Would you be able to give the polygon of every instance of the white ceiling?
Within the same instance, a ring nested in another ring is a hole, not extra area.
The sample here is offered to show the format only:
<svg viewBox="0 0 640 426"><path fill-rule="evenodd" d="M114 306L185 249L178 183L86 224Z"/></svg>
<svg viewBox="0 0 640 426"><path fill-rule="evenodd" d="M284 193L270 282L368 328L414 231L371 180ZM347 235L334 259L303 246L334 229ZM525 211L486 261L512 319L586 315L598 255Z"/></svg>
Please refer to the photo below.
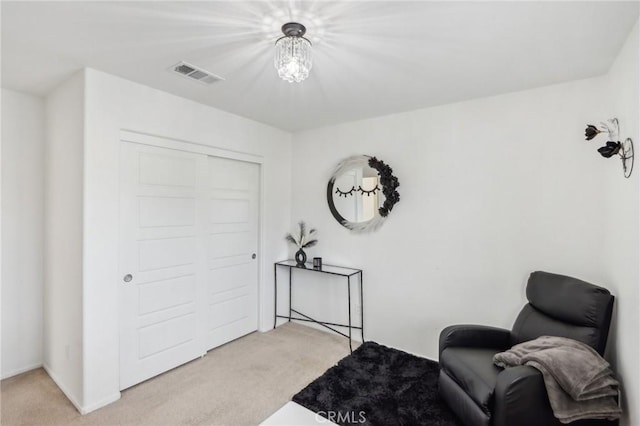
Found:
<svg viewBox="0 0 640 426"><path fill-rule="evenodd" d="M311 128L600 75L607 71L639 15L639 2L591 2L319 1L233 1L191 2L2 2L2 87L43 95L82 67L91 67L290 131ZM279 27L290 20L301 22L308 27L307 36L313 41L313 67L309 79L299 84L280 81L273 66L273 43L281 35ZM170 73L167 69L182 59L227 79L207 87Z"/></svg>

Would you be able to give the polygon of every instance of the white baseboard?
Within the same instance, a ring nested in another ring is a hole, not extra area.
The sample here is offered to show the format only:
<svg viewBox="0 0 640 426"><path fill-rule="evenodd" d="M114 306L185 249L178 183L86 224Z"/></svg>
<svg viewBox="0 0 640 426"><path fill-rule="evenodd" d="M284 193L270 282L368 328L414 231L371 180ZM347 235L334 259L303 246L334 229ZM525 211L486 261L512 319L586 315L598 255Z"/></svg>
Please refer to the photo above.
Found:
<svg viewBox="0 0 640 426"><path fill-rule="evenodd" d="M86 406L81 410L79 410L82 415L87 414L98 409L110 404L120 399L122 394L118 391L118 392L105 398L95 403Z"/></svg>
<svg viewBox="0 0 640 426"><path fill-rule="evenodd" d="M97 402L87 405L82 405L57 376L53 373L49 367L45 364L43 368L68 399L81 415L84 415L103 407L116 401L121 398L121 394L119 391Z"/></svg>
<svg viewBox="0 0 640 426"><path fill-rule="evenodd" d="M83 415L83 407L73 394L71 393L69 389L49 367L44 363L43 367L46 372L67 398L78 411Z"/></svg>
<svg viewBox="0 0 640 426"><path fill-rule="evenodd" d="M13 370L7 373L3 373L1 377L0 376L0 380L3 380L23 373L29 371L39 368L43 366L44 365L40 362Z"/></svg>

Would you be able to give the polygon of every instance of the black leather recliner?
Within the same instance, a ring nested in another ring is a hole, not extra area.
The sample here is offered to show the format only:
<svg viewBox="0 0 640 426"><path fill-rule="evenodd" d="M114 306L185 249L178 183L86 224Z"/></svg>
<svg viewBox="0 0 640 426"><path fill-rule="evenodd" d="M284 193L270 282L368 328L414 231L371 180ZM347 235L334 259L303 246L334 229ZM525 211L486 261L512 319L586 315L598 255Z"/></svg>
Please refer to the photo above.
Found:
<svg viewBox="0 0 640 426"><path fill-rule="evenodd" d="M606 346L614 299L608 290L570 277L538 271L530 275L525 294L529 302L521 311L511 330L475 325L456 325L445 328L440 334L439 347L440 372L439 379L439 389L442 397L466 426L531 426L562 425L553 415L541 373L530 366L521 366L503 369L495 366L492 360L494 354L504 351L516 344L545 335L568 337L588 344L602 355ZM572 422L571 425L614 425L618 422L590 420Z"/></svg>

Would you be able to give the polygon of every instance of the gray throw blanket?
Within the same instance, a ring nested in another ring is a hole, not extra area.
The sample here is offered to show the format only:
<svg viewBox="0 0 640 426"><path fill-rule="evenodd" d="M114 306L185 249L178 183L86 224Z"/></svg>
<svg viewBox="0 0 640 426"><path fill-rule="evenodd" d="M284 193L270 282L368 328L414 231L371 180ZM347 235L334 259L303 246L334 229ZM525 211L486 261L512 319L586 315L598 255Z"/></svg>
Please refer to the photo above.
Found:
<svg viewBox="0 0 640 426"><path fill-rule="evenodd" d="M504 368L521 365L528 365L537 369L542 373L549 400L555 416L562 424L581 419L616 419L620 417L621 410L613 397L619 394L618 382L614 379L608 363L590 346L572 339L553 336L543 336L536 339L513 346L510 350L494 355L494 364Z"/></svg>

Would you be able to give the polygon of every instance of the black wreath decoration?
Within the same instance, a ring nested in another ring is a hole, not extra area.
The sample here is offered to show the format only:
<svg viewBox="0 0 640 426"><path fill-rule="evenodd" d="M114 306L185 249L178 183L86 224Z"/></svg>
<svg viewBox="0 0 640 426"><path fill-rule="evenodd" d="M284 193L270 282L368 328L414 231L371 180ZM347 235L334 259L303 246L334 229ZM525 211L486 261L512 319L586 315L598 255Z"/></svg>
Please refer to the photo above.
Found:
<svg viewBox="0 0 640 426"><path fill-rule="evenodd" d="M369 166L373 168L378 172L383 189L383 193L385 196L385 200L382 207L379 210L379 214L383 217L388 216L394 205L399 202L400 198L398 191L396 190L399 185L398 179L392 174L393 172L392 168L384 163L383 161L379 160L375 157L371 157L368 162Z"/></svg>

